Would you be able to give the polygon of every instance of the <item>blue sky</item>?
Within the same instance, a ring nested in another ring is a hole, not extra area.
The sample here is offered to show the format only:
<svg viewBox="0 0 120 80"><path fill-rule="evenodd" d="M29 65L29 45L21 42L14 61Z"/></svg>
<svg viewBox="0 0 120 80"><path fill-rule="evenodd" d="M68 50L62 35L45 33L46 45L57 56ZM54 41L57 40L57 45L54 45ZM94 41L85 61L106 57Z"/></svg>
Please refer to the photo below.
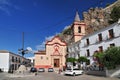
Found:
<svg viewBox="0 0 120 80"><path fill-rule="evenodd" d="M24 37L24 42L25 50L27 47L31 47L34 50L43 49L44 47L44 42L56 34L61 32L64 28L73 22L76 10L80 11L79 12L80 17L82 20L82 12L87 10L92 7L105 7L106 3L111 3L117 0L0 0L0 50L8 50L15 53L18 53L18 49L22 48L22 32L26 33L25 34ZM28 54L25 56L33 56L33 54Z"/></svg>

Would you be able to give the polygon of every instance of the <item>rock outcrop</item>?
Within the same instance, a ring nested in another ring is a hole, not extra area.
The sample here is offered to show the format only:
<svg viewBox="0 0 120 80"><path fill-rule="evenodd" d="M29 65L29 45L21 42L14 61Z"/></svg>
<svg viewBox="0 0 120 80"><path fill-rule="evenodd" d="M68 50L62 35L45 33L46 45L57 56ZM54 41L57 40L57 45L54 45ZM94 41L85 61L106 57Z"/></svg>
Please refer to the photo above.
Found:
<svg viewBox="0 0 120 80"><path fill-rule="evenodd" d="M87 34L91 33L100 29L108 26L109 24L109 20L111 19L110 16L112 9L116 6L120 6L120 0L117 0L117 1L110 5L104 8L97 8L99 7L93 8L91 8L87 11L89 12L83 12L83 19L86 24L87 28L86 26L86 34Z"/></svg>

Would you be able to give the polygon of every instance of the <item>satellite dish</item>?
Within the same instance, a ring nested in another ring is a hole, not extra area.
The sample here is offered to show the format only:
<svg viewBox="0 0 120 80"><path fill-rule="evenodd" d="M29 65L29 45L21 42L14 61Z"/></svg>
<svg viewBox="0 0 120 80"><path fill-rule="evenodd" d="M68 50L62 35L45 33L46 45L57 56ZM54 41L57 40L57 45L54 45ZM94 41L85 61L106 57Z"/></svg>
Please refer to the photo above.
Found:
<svg viewBox="0 0 120 80"><path fill-rule="evenodd" d="M32 48L31 47L27 47L28 52L29 51L32 51Z"/></svg>

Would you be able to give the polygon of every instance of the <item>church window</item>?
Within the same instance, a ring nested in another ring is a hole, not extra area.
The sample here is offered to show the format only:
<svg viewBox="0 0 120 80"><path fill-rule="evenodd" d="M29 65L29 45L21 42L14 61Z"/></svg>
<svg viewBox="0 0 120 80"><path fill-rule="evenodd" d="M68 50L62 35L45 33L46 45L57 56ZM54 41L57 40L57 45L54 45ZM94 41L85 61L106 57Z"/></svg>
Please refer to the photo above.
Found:
<svg viewBox="0 0 120 80"><path fill-rule="evenodd" d="M79 25L78 29L78 33L81 33L81 27Z"/></svg>

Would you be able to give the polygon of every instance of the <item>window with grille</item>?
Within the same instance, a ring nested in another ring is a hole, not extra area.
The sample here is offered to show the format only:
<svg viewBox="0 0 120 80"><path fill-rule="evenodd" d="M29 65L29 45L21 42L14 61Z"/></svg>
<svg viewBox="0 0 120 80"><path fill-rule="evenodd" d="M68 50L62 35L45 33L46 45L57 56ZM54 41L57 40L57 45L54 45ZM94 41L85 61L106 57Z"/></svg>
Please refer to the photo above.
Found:
<svg viewBox="0 0 120 80"><path fill-rule="evenodd" d="M98 34L98 40L101 41L102 41L102 34L100 34L102 33Z"/></svg>
<svg viewBox="0 0 120 80"><path fill-rule="evenodd" d="M111 29L107 32L109 32L109 36L110 40L112 38L114 38L114 33L113 29Z"/></svg>
<svg viewBox="0 0 120 80"><path fill-rule="evenodd" d="M87 51L87 57L91 56L90 55L90 52L88 48L86 51Z"/></svg>
<svg viewBox="0 0 120 80"><path fill-rule="evenodd" d="M99 46L99 51L102 52L103 50L103 46Z"/></svg>
<svg viewBox="0 0 120 80"><path fill-rule="evenodd" d="M86 39L87 45L91 44L89 43L89 39Z"/></svg>

